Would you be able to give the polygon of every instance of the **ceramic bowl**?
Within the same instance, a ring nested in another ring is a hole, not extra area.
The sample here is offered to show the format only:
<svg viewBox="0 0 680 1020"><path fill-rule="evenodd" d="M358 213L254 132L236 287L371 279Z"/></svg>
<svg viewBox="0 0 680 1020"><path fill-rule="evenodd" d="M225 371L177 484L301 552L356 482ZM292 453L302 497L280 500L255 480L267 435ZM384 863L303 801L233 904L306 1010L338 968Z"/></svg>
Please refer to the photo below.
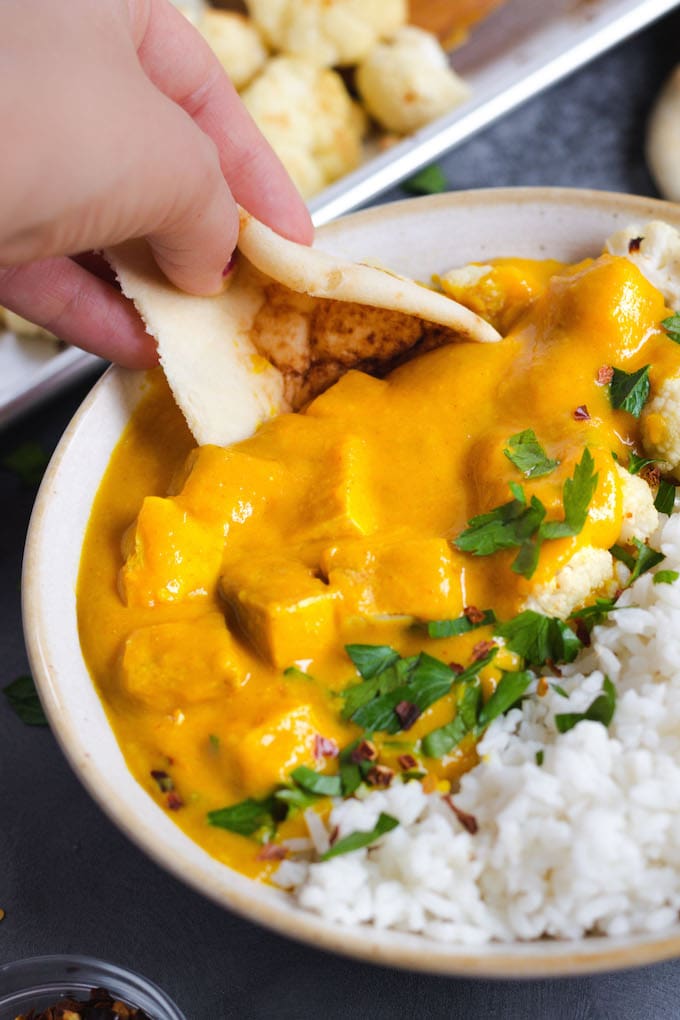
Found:
<svg viewBox="0 0 680 1020"><path fill-rule="evenodd" d="M570 974L637 965L680 955L680 924L660 934L622 938L596 937L575 941L546 941L473 947L436 943L421 937L369 928L346 930L300 910L280 891L248 879L216 861L190 840L131 777L82 659L77 630L75 592L81 544L94 496L112 451L143 389L143 376L113 368L98 382L68 427L48 469L36 502L27 543L24 573L24 620L30 662L51 727L77 775L100 805L123 831L159 864L219 904L285 934L327 949L386 964L444 973L514 977ZM615 229L661 217L680 228L680 206L618 194L546 189L513 189L446 194L389 205L354 214L319 231L318 245L343 256L375 260L401 273L427 281L431 274L470 261L497 256L554 257L570 261L599 252L605 237Z"/></svg>

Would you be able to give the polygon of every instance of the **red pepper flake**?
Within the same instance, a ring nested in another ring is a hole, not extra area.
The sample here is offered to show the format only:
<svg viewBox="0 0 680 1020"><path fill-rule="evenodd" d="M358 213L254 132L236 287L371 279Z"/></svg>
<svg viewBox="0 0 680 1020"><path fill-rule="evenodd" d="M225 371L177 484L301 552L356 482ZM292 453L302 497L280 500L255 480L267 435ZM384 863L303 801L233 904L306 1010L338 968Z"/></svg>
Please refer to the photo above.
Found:
<svg viewBox="0 0 680 1020"><path fill-rule="evenodd" d="M638 474L647 482L650 487L654 488L658 487L660 481L661 473L658 465L650 464L644 467Z"/></svg>
<svg viewBox="0 0 680 1020"><path fill-rule="evenodd" d="M420 708L415 704L404 699L396 705L394 710L400 721L403 730L408 730L417 720L421 714Z"/></svg>
<svg viewBox="0 0 680 1020"><path fill-rule="evenodd" d="M472 605L473 606L468 606L463 609L463 614L471 624L479 624L484 620L485 616L484 612L477 608L476 606Z"/></svg>
<svg viewBox="0 0 680 1020"><path fill-rule="evenodd" d="M352 751L350 755L350 760L356 764L365 761L374 761L377 757L377 750L374 744L370 741L366 740L362 740Z"/></svg>
<svg viewBox="0 0 680 1020"><path fill-rule="evenodd" d="M546 659L546 664L552 672L554 676L562 677L562 671L558 665L556 665L554 661L550 659Z"/></svg>
<svg viewBox="0 0 680 1020"><path fill-rule="evenodd" d="M640 250L641 244L644 239L643 237L636 237L629 240L628 245L628 252L631 254L637 253Z"/></svg>
<svg viewBox="0 0 680 1020"><path fill-rule="evenodd" d="M256 859L264 861L273 860L282 860L286 858L289 852L286 846L272 842L268 842L261 847L256 856Z"/></svg>
<svg viewBox="0 0 680 1020"><path fill-rule="evenodd" d="M316 733L314 741L314 757L318 760L322 758L336 758L339 754L339 747L336 741L332 738L325 737Z"/></svg>
<svg viewBox="0 0 680 1020"><path fill-rule="evenodd" d="M614 370L611 365L603 365L598 369L596 379L598 385L608 385L613 379Z"/></svg>
<svg viewBox="0 0 680 1020"><path fill-rule="evenodd" d="M150 775L157 783L161 791L166 793L174 790L174 782L169 774L162 770L151 770Z"/></svg>
<svg viewBox="0 0 680 1020"><path fill-rule="evenodd" d="M339 828L336 824L331 830L329 834L329 842L331 846L337 841L339 834Z"/></svg>
<svg viewBox="0 0 680 1020"><path fill-rule="evenodd" d="M573 415L574 420L590 420L590 415L588 411L586 404L580 405L574 410Z"/></svg>
<svg viewBox="0 0 680 1020"><path fill-rule="evenodd" d="M537 684L536 692L539 697L543 697L548 692L549 688L548 680L545 676L541 676L538 681Z"/></svg>
<svg viewBox="0 0 680 1020"><path fill-rule="evenodd" d="M166 804L169 810L175 811L180 809L184 804L183 800L174 792L169 792L166 797Z"/></svg>
<svg viewBox="0 0 680 1020"><path fill-rule="evenodd" d="M575 629L576 635L579 639L584 647L590 647L591 641L591 637L590 632L584 620L580 618L576 618L575 623Z"/></svg>
<svg viewBox="0 0 680 1020"><path fill-rule="evenodd" d="M394 777L394 771L386 766L382 765L374 765L368 772L366 777L369 784L374 786L389 787Z"/></svg>
<svg viewBox="0 0 680 1020"><path fill-rule="evenodd" d="M449 667L454 673L459 674L464 671L464 667L462 664L455 662L449 662L448 665Z"/></svg>
<svg viewBox="0 0 680 1020"><path fill-rule="evenodd" d="M471 834L476 834L478 830L478 824L476 818L472 815L461 810L455 805L450 795L445 795L443 798L451 809L462 826Z"/></svg>
<svg viewBox="0 0 680 1020"><path fill-rule="evenodd" d="M413 755L408 754L404 754L398 757L398 762L401 768L406 771L414 769L418 765L417 761Z"/></svg>
<svg viewBox="0 0 680 1020"><path fill-rule="evenodd" d="M473 661L477 661L485 657L492 649L496 647L495 642L491 640L486 640L476 643L472 650L472 657Z"/></svg>

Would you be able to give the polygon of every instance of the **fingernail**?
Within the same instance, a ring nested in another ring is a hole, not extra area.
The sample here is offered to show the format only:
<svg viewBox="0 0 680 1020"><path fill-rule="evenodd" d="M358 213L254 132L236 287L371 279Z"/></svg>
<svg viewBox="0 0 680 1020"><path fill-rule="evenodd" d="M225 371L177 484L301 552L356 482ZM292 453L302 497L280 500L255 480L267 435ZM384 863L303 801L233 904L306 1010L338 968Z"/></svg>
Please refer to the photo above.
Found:
<svg viewBox="0 0 680 1020"><path fill-rule="evenodd" d="M225 278L229 276L233 269L235 264L236 258L236 252L234 252L227 263L222 272L222 277Z"/></svg>

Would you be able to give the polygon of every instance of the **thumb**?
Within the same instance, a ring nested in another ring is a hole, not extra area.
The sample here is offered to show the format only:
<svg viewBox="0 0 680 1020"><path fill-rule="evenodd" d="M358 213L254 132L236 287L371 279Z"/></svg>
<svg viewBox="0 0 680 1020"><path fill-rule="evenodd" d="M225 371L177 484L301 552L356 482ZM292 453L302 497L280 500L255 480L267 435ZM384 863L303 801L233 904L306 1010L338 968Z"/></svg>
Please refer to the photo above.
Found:
<svg viewBox="0 0 680 1020"><path fill-rule="evenodd" d="M156 192L154 219L145 235L157 262L164 274L179 288L192 294L209 295L218 293L223 289L224 275L238 240L239 220L237 207L223 175L216 146L185 112L152 87L158 109L145 123L154 125L151 139L146 140L146 151L152 153L151 166L147 158L144 178Z"/></svg>

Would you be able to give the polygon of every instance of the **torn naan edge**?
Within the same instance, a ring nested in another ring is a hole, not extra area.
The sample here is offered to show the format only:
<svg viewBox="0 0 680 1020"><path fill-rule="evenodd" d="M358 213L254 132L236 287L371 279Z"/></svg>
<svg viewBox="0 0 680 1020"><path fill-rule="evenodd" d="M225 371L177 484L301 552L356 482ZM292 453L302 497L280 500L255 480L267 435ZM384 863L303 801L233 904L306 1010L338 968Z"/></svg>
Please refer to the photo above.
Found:
<svg viewBox="0 0 680 1020"><path fill-rule="evenodd" d="M494 342L501 338L489 323L448 297L385 270L343 260L282 238L242 211L237 263L224 293L214 297L197 297L180 292L162 275L145 241L130 241L106 253L126 296L133 300L149 331L157 341L160 362L172 391L198 444L226 445L247 437L264 421L281 412L299 409L353 367L379 376L410 356L452 341Z"/></svg>

